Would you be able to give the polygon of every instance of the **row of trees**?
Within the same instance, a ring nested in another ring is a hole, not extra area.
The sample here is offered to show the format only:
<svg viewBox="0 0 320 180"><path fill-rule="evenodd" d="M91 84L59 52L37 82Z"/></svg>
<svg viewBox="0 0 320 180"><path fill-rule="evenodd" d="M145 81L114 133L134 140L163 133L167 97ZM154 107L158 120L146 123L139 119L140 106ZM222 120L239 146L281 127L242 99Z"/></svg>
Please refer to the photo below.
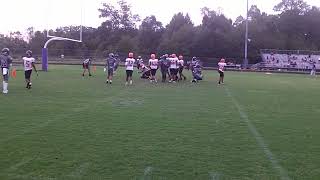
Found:
<svg viewBox="0 0 320 180"><path fill-rule="evenodd" d="M201 9L203 19L201 25L195 26L188 14L178 13L173 16L169 24L165 26L152 15L145 18L141 21L139 15L132 13L130 5L124 0L120 0L116 6L105 3L98 9L100 16L104 21L98 28L84 27L83 32L83 43L78 43L63 41L53 42L50 46L51 49L61 49L62 53L69 55L79 54L79 48L84 54L97 55L101 55L105 52L117 52L121 54L129 51L133 51L140 54L149 54L153 52L160 54L173 52L187 56L212 57L233 57L239 60L243 59L245 24L245 19L240 15L234 22L224 15L205 7ZM295 49L320 51L320 9L317 7L310 7L307 3L302 0L280 0L282 1L273 8L279 14L269 14L260 11L259 7L252 5L249 11L249 57L250 63L254 63L260 59L259 49ZM28 28L28 42L22 40L20 32L13 33L8 36L0 36L0 45L15 49L32 48L35 52L39 52L47 39L45 31L36 31L32 28ZM78 38L79 34L79 27L62 27L50 32L57 35Z"/></svg>

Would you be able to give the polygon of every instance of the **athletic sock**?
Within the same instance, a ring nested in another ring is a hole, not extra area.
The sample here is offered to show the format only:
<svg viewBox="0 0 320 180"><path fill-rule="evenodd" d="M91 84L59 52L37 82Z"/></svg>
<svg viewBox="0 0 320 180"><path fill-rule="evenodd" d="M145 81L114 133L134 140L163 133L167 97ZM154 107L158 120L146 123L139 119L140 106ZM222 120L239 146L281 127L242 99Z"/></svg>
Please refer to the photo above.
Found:
<svg viewBox="0 0 320 180"><path fill-rule="evenodd" d="M3 81L3 93L8 93L8 83L7 83Z"/></svg>

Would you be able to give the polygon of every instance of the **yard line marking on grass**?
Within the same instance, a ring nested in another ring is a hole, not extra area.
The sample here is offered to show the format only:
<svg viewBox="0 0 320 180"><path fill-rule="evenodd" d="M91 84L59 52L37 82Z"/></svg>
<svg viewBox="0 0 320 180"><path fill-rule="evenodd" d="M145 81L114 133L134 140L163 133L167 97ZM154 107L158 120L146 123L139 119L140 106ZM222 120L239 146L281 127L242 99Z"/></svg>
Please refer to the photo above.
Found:
<svg viewBox="0 0 320 180"><path fill-rule="evenodd" d="M153 168L151 166L147 166L144 170L144 173L141 179L142 180L147 180L151 179L151 175Z"/></svg>
<svg viewBox="0 0 320 180"><path fill-rule="evenodd" d="M209 174L210 178L209 176L210 180L220 180L222 176L220 173L214 172L210 172Z"/></svg>
<svg viewBox="0 0 320 180"><path fill-rule="evenodd" d="M21 161L9 167L8 171L15 171L19 169L20 167L25 165L32 161L34 158L23 158Z"/></svg>
<svg viewBox="0 0 320 180"><path fill-rule="evenodd" d="M251 134L253 135L256 140L256 141L259 146L263 151L271 163L273 167L279 174L282 180L289 180L291 179L288 175L286 170L281 166L276 158L269 148L264 139L250 120L248 116L242 108L240 104L233 96L231 92L228 88L229 87L224 87L225 91L227 94L231 99L233 103L236 107L239 113L241 118L247 125Z"/></svg>
<svg viewBox="0 0 320 180"><path fill-rule="evenodd" d="M69 174L70 177L79 178L81 178L83 175L87 170L90 166L90 163L84 163L82 164Z"/></svg>

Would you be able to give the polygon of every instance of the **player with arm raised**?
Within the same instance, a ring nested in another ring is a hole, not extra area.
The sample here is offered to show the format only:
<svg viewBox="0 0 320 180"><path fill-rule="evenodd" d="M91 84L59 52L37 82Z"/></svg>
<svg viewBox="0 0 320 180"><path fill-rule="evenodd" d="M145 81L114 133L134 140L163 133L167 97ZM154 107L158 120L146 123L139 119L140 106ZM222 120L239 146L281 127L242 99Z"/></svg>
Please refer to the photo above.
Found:
<svg viewBox="0 0 320 180"><path fill-rule="evenodd" d="M34 63L35 63L35 58L33 58L32 53L32 52L33 51L29 50L27 51L26 52L26 56L22 58L23 60L25 75L26 87L27 89L31 89L32 85L31 80L32 70L34 69L36 72L38 76L38 72Z"/></svg>
<svg viewBox="0 0 320 180"><path fill-rule="evenodd" d="M156 75L156 74L158 67L158 59L156 59L156 55L155 54L151 54L151 59L149 61L149 66L151 70L151 77L150 81L151 83L153 82L157 82Z"/></svg>
<svg viewBox="0 0 320 180"><path fill-rule="evenodd" d="M106 63L107 75L107 82L105 83L109 84L108 83L112 84L113 75L115 67L116 59L114 54L112 53L110 53L108 58L107 59Z"/></svg>
<svg viewBox="0 0 320 180"><path fill-rule="evenodd" d="M220 75L218 84L221 85L219 84L224 84L224 74L225 66L228 64L225 63L225 59L221 59L219 63L218 64L218 69L219 75Z"/></svg>
<svg viewBox="0 0 320 180"><path fill-rule="evenodd" d="M134 57L134 54L130 52L127 59L125 60L126 74L126 84L127 86L129 82L131 86L133 83L132 77L134 68L135 60L133 57Z"/></svg>
<svg viewBox="0 0 320 180"><path fill-rule="evenodd" d="M12 59L10 55L10 50L7 48L3 48L5 49L2 49L0 57L0 63L1 71L3 79L3 93L6 94L8 93L8 89L9 73L10 73L9 70L12 65Z"/></svg>

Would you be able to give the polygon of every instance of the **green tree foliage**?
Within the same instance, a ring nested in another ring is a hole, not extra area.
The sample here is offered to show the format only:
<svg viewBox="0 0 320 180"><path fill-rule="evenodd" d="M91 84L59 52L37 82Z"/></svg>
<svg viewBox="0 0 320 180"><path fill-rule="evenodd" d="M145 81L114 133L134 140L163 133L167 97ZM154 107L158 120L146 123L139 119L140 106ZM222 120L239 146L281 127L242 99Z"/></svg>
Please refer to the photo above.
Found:
<svg viewBox="0 0 320 180"><path fill-rule="evenodd" d="M140 53L147 54L151 52L156 52L162 36L164 29L161 22L157 21L156 17L153 14L152 16L146 17L142 22L139 28L138 38L136 44L138 46Z"/></svg>
<svg viewBox="0 0 320 180"><path fill-rule="evenodd" d="M303 13L307 12L310 8L310 7L305 1L301 0L281 0L281 2L274 7L274 10L280 12L294 11L300 13L300 14Z"/></svg>
<svg viewBox="0 0 320 180"><path fill-rule="evenodd" d="M163 35L161 39L162 39L160 44L158 50L161 53L173 53L190 55L193 42L193 38L195 34L195 29L193 24L188 14L184 15L182 14L184 13L179 13L174 15L170 23L167 25Z"/></svg>

